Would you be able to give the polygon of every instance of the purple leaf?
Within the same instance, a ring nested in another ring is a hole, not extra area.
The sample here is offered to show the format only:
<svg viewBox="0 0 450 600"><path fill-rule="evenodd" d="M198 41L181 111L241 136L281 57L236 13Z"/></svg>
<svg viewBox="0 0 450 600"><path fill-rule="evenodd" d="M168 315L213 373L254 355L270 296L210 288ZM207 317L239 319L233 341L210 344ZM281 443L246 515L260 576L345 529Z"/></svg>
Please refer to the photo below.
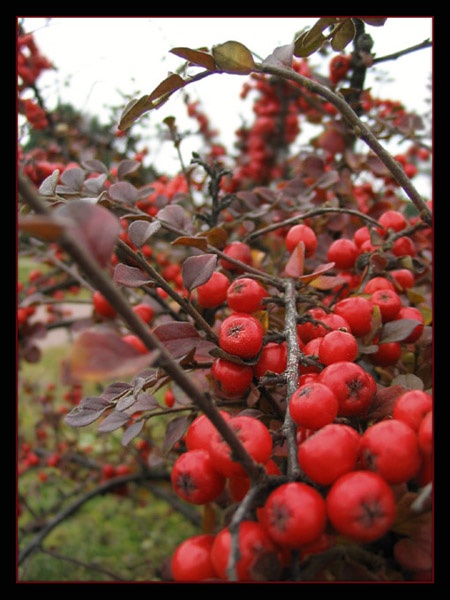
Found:
<svg viewBox="0 0 450 600"><path fill-rule="evenodd" d="M278 47L263 61L263 64L275 66L288 67L286 68L292 67L293 56L294 48L294 43Z"/></svg>
<svg viewBox="0 0 450 600"><path fill-rule="evenodd" d="M135 160L125 159L120 162L118 166L117 175L119 180L123 179L127 175L136 171L140 167L141 163Z"/></svg>
<svg viewBox="0 0 450 600"><path fill-rule="evenodd" d="M100 266L104 268L110 263L111 257L121 229L121 225L119 219L103 206L96 204L92 204L84 200L73 200L69 203L64 205L56 210L55 214L71 221L70 229L76 239L92 257L96 259Z"/></svg>
<svg viewBox="0 0 450 600"><path fill-rule="evenodd" d="M82 187L86 174L84 170L78 167L75 167L70 169L63 172L61 176L61 182L68 188L72 191L80 191Z"/></svg>
<svg viewBox="0 0 450 600"><path fill-rule="evenodd" d="M382 327L379 343L398 342L402 341L408 338L409 336L417 326L421 324L418 320L406 318L387 322Z"/></svg>
<svg viewBox="0 0 450 600"><path fill-rule="evenodd" d="M158 326L153 330L153 334L159 339L170 353L176 358L183 357L196 348L195 358L198 360L210 358L209 351L216 347L213 343L207 341L202 338L194 327L190 323L174 321L173 322L165 323Z"/></svg>
<svg viewBox="0 0 450 600"><path fill-rule="evenodd" d="M137 201L138 192L135 186L130 183L126 181L120 181L120 182L112 184L109 189L108 192L110 198L115 201L126 204L133 204Z"/></svg>
<svg viewBox="0 0 450 600"><path fill-rule="evenodd" d="M150 222L143 220L138 220L133 222L129 225L128 232L130 240L136 247L141 248L149 239L153 235L161 228L161 223L158 221Z"/></svg>
<svg viewBox="0 0 450 600"><path fill-rule="evenodd" d="M82 162L82 167L91 172L94 172L102 174L106 174L108 173L108 169L104 163L99 160L95 159L89 159Z"/></svg>
<svg viewBox="0 0 450 600"><path fill-rule="evenodd" d="M160 221L164 221L180 230L187 232L187 224L185 212L181 206L175 204L173 205L168 205L163 208L158 212L157 217Z"/></svg>
<svg viewBox="0 0 450 600"><path fill-rule="evenodd" d="M127 446L137 435L139 435L143 428L144 424L144 420L139 420L134 422L128 427L126 429L123 434L121 442L123 446Z"/></svg>
<svg viewBox="0 0 450 600"><path fill-rule="evenodd" d="M111 432L117 430L130 420L130 417L124 413L114 410L109 414L105 417L98 427L98 432L103 433Z"/></svg>
<svg viewBox="0 0 450 600"><path fill-rule="evenodd" d="M167 453L174 445L177 442L182 438L185 433L190 422L187 416L184 416L175 418L169 422L167 426L162 448L163 453Z"/></svg>
<svg viewBox="0 0 450 600"><path fill-rule="evenodd" d="M89 397L82 400L78 406L77 406L68 413L65 418L65 422L70 426L75 427L83 427L92 423L100 417L111 404L107 399L100 397Z"/></svg>
<svg viewBox="0 0 450 600"><path fill-rule="evenodd" d="M151 283L152 281L146 273L139 268L126 265L122 263L118 263L114 270L114 277L113 275L114 282L127 287L138 287L147 284Z"/></svg>
<svg viewBox="0 0 450 600"><path fill-rule="evenodd" d="M217 256L214 254L204 254L202 255L189 257L183 262L182 269L182 278L185 289L190 292L197 287L207 282L210 278L216 267L217 261Z"/></svg>

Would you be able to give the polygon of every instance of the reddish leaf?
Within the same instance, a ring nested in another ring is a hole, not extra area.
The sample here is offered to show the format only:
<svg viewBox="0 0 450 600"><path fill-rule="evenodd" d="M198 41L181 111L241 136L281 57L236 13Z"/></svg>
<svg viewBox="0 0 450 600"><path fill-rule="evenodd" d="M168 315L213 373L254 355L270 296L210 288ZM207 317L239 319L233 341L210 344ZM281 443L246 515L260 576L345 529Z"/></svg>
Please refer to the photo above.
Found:
<svg viewBox="0 0 450 600"><path fill-rule="evenodd" d="M171 94L181 88L186 84L186 81L182 79L179 75L172 73L164 80L152 91L148 97L149 101L161 100L161 98Z"/></svg>
<svg viewBox="0 0 450 600"><path fill-rule="evenodd" d="M172 245L182 245L190 247L194 247L204 251L208 248L208 239L203 236L195 237L197 236L181 236L172 241Z"/></svg>
<svg viewBox="0 0 450 600"><path fill-rule="evenodd" d="M416 527L411 537L407 537L400 540L394 545L394 556L397 562L405 569L409 571L427 571L431 569L433 565L432 554L432 529L430 524L424 523Z"/></svg>
<svg viewBox="0 0 450 600"><path fill-rule="evenodd" d="M194 50L189 48L183 47L178 47L170 50L171 53L175 55L185 59L191 63L205 68L212 71L216 69L216 65L213 56L209 52L205 52L200 50Z"/></svg>
<svg viewBox="0 0 450 600"><path fill-rule="evenodd" d="M189 257L183 262L182 269L182 278L184 287L190 292L197 287L207 282L210 278L216 267L217 261L217 256L214 254L204 254L202 255Z"/></svg>
<svg viewBox="0 0 450 600"><path fill-rule="evenodd" d="M409 389L400 384L397 384L378 390L372 403L368 416L369 420L380 420L392 414L393 407L398 397Z"/></svg>
<svg viewBox="0 0 450 600"><path fill-rule="evenodd" d="M165 436L163 443L162 448L163 453L165 454L182 438L186 431L190 422L187 416L183 416L181 417L177 417L171 420L168 424L166 429Z"/></svg>
<svg viewBox="0 0 450 600"><path fill-rule="evenodd" d="M138 287L147 284L152 283L152 281L146 273L139 268L126 265L122 263L118 263L115 268L113 277L115 282L121 285L128 287Z"/></svg>
<svg viewBox="0 0 450 600"><path fill-rule="evenodd" d="M209 352L215 345L203 339L191 323L173 321L175 322L164 323L158 326L153 330L154 335L160 340L171 354L176 358L180 358L185 356L195 348L196 352L195 356L198 360L210 358Z"/></svg>
<svg viewBox="0 0 450 600"><path fill-rule="evenodd" d="M186 215L184 209L180 206L175 204L166 206L158 212L157 217L160 221L164 221L178 229L186 231L187 230L186 223Z"/></svg>
<svg viewBox="0 0 450 600"><path fill-rule="evenodd" d="M302 276L304 271L305 245L301 240L291 254L286 265L284 272L285 276L296 278Z"/></svg>
<svg viewBox="0 0 450 600"><path fill-rule="evenodd" d="M304 275L299 277L301 281L308 284L312 282L328 271L334 268L335 264L336 263L332 262L321 265L314 270L311 274Z"/></svg>
<svg viewBox="0 0 450 600"><path fill-rule="evenodd" d="M140 98L131 100L124 109L120 118L119 124L118 126L119 130L123 131L127 129L143 114L154 108L153 102L149 99L149 95L145 95Z"/></svg>
<svg viewBox="0 0 450 600"><path fill-rule="evenodd" d="M57 218L54 214L49 215L31 215L24 217L19 217L18 222L18 228L22 231L27 233L34 237L50 242L55 241L59 238L70 223L70 222L61 218Z"/></svg>
<svg viewBox="0 0 450 600"><path fill-rule="evenodd" d="M76 240L92 257L96 259L99 265L104 268L110 263L111 257L121 229L121 225L119 219L103 206L82 200L72 200L71 202L59 208L55 211L57 216L71 221L70 230Z"/></svg>
<svg viewBox="0 0 450 600"><path fill-rule="evenodd" d="M89 159L82 162L82 167L91 172L94 172L104 174L108 174L108 169L105 164L101 161L96 159Z"/></svg>
<svg viewBox="0 0 450 600"><path fill-rule="evenodd" d="M99 381L109 378L129 375L151 364L155 357L153 353L143 354L127 343L116 333L112 331L86 330L80 334L73 344L68 363L68 367L73 378L85 381Z"/></svg>
<svg viewBox="0 0 450 600"><path fill-rule="evenodd" d="M125 176L138 170L141 164L138 160L125 159L120 162L117 169L117 175L120 180L124 178Z"/></svg>

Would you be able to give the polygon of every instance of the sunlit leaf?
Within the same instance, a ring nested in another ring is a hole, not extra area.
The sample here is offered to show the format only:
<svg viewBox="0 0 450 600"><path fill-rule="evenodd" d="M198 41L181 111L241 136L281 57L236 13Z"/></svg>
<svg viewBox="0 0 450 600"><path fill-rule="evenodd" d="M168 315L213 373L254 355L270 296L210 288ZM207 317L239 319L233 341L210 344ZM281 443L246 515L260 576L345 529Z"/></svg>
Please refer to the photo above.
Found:
<svg viewBox="0 0 450 600"><path fill-rule="evenodd" d="M44 179L39 188L39 193L43 196L54 196L56 192L56 188L58 183L60 172L57 168L53 173Z"/></svg>
<svg viewBox="0 0 450 600"><path fill-rule="evenodd" d="M118 125L118 129L122 131L127 129L138 119L145 113L154 108L153 102L149 99L149 95L145 95L138 99L134 99L129 102L123 111Z"/></svg>
<svg viewBox="0 0 450 600"><path fill-rule="evenodd" d="M288 68L292 67L293 56L294 50L294 43L282 46L276 48L263 62L264 65L278 66Z"/></svg>
<svg viewBox="0 0 450 600"><path fill-rule="evenodd" d="M349 18L341 25L337 28L335 34L332 36L331 43L332 48L336 51L342 51L353 39L355 35L355 27L353 21Z"/></svg>
<svg viewBox="0 0 450 600"><path fill-rule="evenodd" d="M212 52L214 59L218 69L224 72L235 74L250 74L256 67L252 55L249 49L240 42L233 41L229 41L213 47Z"/></svg>

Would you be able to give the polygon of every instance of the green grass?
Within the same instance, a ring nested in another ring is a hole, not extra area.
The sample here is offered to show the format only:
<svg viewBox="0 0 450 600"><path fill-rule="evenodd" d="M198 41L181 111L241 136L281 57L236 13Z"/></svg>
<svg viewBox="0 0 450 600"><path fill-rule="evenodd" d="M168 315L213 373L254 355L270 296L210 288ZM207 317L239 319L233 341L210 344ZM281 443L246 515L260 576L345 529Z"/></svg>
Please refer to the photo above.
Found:
<svg viewBox="0 0 450 600"><path fill-rule="evenodd" d="M113 492L92 498L75 513L57 526L43 541L41 549L27 557L17 572L19 581L52 582L160 581L160 568L179 543L199 530L168 503L141 486L129 484L129 496L123 496ZM57 511L75 501L80 485L79 479L74 480L62 469L43 466L26 471L18 480L18 490L27 503L19 519L19 548L24 549L33 539L37 531L27 531L40 517L46 522L55 514L54 507L59 504ZM49 347L43 352L41 360L36 364L23 363L18 374L19 385L18 405L19 439L33 442L36 438L36 426L43 417L43 405L36 400L50 382L54 384L55 407L65 403L60 399L66 389L61 380L61 359L68 356L69 348ZM87 457L101 462L105 456L116 464L131 450L121 447L120 432L100 436L94 424L80 429L59 427L58 434L60 440L75 440L78 448L92 444L93 448ZM83 395L98 395L99 391L94 383L83 389ZM152 432L163 432L164 425L155 421L151 426ZM46 442L49 449L54 448L56 441L52 433ZM43 471L48 478L44 481L39 478ZM25 383L32 392L23 391ZM86 489L96 485L93 480ZM169 483L162 484L170 491Z"/></svg>

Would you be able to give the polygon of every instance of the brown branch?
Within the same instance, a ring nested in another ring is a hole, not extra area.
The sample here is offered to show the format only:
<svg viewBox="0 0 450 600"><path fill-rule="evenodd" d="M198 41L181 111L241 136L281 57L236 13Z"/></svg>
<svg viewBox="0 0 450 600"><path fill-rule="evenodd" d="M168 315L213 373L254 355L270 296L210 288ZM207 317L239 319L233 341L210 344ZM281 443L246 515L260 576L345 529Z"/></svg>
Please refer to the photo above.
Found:
<svg viewBox="0 0 450 600"><path fill-rule="evenodd" d="M427 48L432 48L432 43L430 39L428 39L418 44L391 54L380 57L375 57L373 60L373 64L375 64L392 60L395 60L403 56L413 52Z"/></svg>

